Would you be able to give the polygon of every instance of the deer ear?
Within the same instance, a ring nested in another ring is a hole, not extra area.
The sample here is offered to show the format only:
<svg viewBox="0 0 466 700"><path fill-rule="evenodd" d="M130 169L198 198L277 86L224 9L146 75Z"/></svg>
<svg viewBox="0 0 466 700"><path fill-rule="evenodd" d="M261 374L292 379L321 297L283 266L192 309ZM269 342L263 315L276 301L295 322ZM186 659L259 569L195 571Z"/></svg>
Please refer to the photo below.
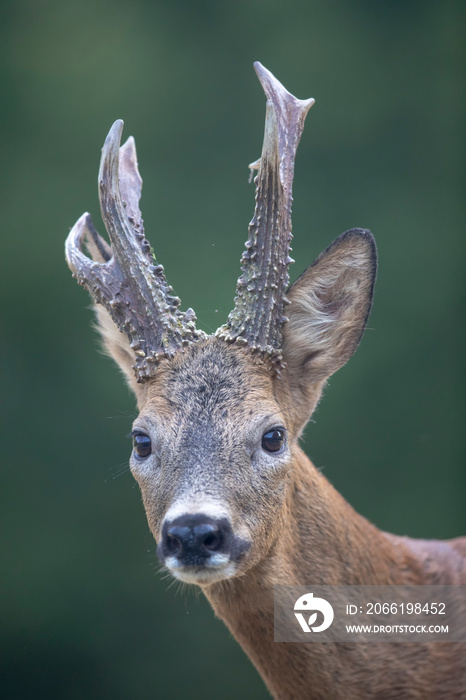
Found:
<svg viewBox="0 0 466 700"><path fill-rule="evenodd" d="M105 353L114 360L124 375L130 388L138 399L142 391L142 385L137 383L133 367L135 361L135 357L131 350L127 336L121 332L119 330L105 308L100 305L95 305L96 321L96 327L101 336L103 349Z"/></svg>
<svg viewBox="0 0 466 700"><path fill-rule="evenodd" d="M377 261L375 241L369 230L352 229L339 236L305 271L291 287L287 293L290 304L286 312L289 320L284 329L283 354L292 385L297 386L303 391L323 381L345 364L355 351L362 337L371 308Z"/></svg>

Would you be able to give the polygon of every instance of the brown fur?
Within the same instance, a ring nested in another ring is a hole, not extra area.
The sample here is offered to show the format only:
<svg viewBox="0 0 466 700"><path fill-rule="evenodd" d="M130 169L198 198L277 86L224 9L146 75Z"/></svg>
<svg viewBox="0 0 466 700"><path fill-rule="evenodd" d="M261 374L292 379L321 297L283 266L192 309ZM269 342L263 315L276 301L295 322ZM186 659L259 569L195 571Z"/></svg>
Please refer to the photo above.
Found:
<svg viewBox="0 0 466 700"><path fill-rule="evenodd" d="M466 697L464 644L290 644L273 642L273 585L466 583L466 539L447 542L420 542L383 533L354 511L304 455L297 440L320 397L326 378L346 362L359 343L370 307L375 270L375 250L369 233L357 231L342 235L303 275L290 290L289 324L285 327L284 350L285 368L278 378L247 349L213 337L191 346L171 360L162 360L154 378L142 386L133 382L126 337L103 322L104 311L99 317L107 348L126 374L137 397L140 413L134 427L150 435L154 447L152 456L143 462L132 459L131 468L140 485L150 528L159 542L163 520L168 509L182 500L195 504L207 498L227 510L235 533L251 544L231 577L199 584L215 610L253 661L274 697L285 700L382 698L387 699L446 699ZM285 452L271 456L260 450L260 438L265 430L280 423L288 430Z"/></svg>

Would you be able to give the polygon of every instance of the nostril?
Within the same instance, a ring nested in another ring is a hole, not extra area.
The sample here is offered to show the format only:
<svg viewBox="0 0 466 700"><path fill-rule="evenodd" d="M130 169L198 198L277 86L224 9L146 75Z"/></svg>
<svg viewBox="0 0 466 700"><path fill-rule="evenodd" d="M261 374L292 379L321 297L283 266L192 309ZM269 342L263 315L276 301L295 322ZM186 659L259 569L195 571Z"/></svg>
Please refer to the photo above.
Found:
<svg viewBox="0 0 466 700"><path fill-rule="evenodd" d="M162 539L159 546L161 559L172 557L185 565L205 565L207 560L215 555L222 554L229 555L233 538L231 524L226 518L216 519L202 513L180 515L173 521L164 523L162 531Z"/></svg>
<svg viewBox="0 0 466 700"><path fill-rule="evenodd" d="M196 538L201 546L208 550L210 552L215 552L219 550L222 545L222 536L220 530L216 524L205 523L194 528L196 534Z"/></svg>
<svg viewBox="0 0 466 700"><path fill-rule="evenodd" d="M180 540L176 537L172 535L168 535L166 544L167 546L168 552L173 555L177 555L181 552L182 546Z"/></svg>
<svg viewBox="0 0 466 700"><path fill-rule="evenodd" d="M211 533L204 538L203 544L207 549L212 550L216 550L218 547L220 543L220 539L218 535L214 533Z"/></svg>
<svg viewBox="0 0 466 700"><path fill-rule="evenodd" d="M166 540L166 546L169 553L173 555L178 556L182 553L184 547L190 534L190 529L187 527L176 526L169 529L167 533Z"/></svg>

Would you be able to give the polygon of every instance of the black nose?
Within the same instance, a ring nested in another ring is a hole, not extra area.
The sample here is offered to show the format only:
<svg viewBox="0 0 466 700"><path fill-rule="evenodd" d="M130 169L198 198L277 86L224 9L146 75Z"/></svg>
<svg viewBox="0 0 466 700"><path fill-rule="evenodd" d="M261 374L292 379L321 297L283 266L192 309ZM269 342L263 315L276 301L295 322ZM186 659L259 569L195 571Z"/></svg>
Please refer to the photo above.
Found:
<svg viewBox="0 0 466 700"><path fill-rule="evenodd" d="M188 514L177 517L173 521L165 523L162 530L162 539L158 549L162 559L173 557L187 565L200 564L215 554L229 554L232 540L232 528L227 518L216 519L201 513Z"/></svg>

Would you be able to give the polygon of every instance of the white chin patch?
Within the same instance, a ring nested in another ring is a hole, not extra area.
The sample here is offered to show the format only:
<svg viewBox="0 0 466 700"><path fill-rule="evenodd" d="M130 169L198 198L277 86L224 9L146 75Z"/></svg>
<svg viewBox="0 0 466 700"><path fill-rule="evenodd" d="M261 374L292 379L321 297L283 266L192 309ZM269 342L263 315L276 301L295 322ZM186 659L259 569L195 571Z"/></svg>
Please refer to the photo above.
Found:
<svg viewBox="0 0 466 700"><path fill-rule="evenodd" d="M188 567L184 566L174 557L168 557L165 562L165 566L172 574L176 578L181 581L198 585L209 584L229 578L233 576L237 568L235 563L229 561L229 557L226 555L218 554L211 557L204 567Z"/></svg>

